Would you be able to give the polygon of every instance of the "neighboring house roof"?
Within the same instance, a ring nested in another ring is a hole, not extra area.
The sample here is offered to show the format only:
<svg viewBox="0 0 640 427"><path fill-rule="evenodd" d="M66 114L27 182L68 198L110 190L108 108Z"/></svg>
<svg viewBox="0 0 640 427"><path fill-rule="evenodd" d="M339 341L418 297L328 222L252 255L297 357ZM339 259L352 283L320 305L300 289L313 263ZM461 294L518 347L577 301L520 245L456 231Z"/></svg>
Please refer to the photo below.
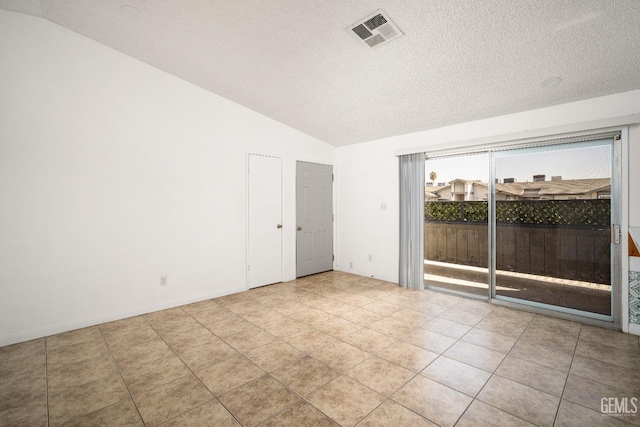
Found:
<svg viewBox="0 0 640 427"><path fill-rule="evenodd" d="M519 196L523 194L524 190L522 185L518 183L496 183L496 190L499 192L512 195Z"/></svg>
<svg viewBox="0 0 640 427"><path fill-rule="evenodd" d="M438 187L437 189L433 191L433 193L438 194L442 191L445 190L451 190L451 187L449 186L441 186L443 187Z"/></svg>
<svg viewBox="0 0 640 427"><path fill-rule="evenodd" d="M425 186L425 194L427 193L431 193L435 196L440 191L444 189L450 189L450 186L448 185L446 186Z"/></svg>
<svg viewBox="0 0 640 427"><path fill-rule="evenodd" d="M504 183L497 183L496 188L497 192L525 198L558 195L579 195L597 191L610 190L611 182L610 178L594 178L592 179L562 180L552 181L526 182ZM437 198L442 190L450 189L450 186L442 187L425 187L425 196L431 198ZM467 183L471 183L488 188L488 184L475 180L456 179L449 182L449 183L461 181Z"/></svg>
<svg viewBox="0 0 640 427"><path fill-rule="evenodd" d="M476 180L458 179L460 178L449 181L448 184L450 184L456 182L473 183L481 183L481 180Z"/></svg>
<svg viewBox="0 0 640 427"><path fill-rule="evenodd" d="M596 178L592 179L564 180L516 183L496 183L496 189L501 192L514 195L518 195L522 197L533 197L557 195L579 195L601 190L609 189L612 181L608 178Z"/></svg>

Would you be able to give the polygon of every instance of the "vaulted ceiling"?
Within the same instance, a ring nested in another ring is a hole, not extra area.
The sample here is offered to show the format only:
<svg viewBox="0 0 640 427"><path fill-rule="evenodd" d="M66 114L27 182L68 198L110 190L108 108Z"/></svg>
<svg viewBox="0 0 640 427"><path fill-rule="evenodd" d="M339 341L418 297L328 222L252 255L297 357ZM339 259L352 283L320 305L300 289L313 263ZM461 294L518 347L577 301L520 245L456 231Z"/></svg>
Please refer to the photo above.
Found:
<svg viewBox="0 0 640 427"><path fill-rule="evenodd" d="M640 1L636 0L361 0L357 1L251 0L0 0L0 8L42 17L331 144L339 146L640 88ZM351 25L381 8L405 35L372 49L348 29Z"/></svg>

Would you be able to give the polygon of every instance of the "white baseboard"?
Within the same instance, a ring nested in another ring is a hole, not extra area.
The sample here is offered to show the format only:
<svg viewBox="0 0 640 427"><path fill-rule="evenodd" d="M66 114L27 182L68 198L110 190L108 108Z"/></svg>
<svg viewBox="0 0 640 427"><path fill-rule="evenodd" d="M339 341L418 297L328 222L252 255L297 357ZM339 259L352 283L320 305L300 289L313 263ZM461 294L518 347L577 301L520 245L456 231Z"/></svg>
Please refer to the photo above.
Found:
<svg viewBox="0 0 640 427"><path fill-rule="evenodd" d="M362 276L364 277L377 279L390 282L396 284L398 283L397 278L392 279L387 277L371 275L370 273L355 269L340 267L342 266L336 266L334 270L342 272Z"/></svg>
<svg viewBox="0 0 640 427"><path fill-rule="evenodd" d="M45 327L15 333L0 337L0 347L27 341L95 325L145 314L160 310L171 308L232 294L248 290L244 288L237 288L225 289L203 295L190 297L168 302L137 307L137 308L119 312L115 312L107 316L96 317L84 319L79 321L49 325Z"/></svg>
<svg viewBox="0 0 640 427"><path fill-rule="evenodd" d="M640 335L640 325L632 323L629 323L629 333L635 335Z"/></svg>

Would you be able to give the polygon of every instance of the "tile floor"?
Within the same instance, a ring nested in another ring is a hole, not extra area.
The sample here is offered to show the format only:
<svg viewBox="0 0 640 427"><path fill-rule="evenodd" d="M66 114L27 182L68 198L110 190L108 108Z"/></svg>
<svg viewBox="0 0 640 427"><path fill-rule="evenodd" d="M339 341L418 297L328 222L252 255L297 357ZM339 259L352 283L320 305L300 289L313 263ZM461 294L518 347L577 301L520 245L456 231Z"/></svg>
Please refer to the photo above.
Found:
<svg viewBox="0 0 640 427"><path fill-rule="evenodd" d="M0 348L0 426L144 426L394 426L555 426L640 425L640 416L608 417L600 413L601 397L640 397L640 377L638 337L427 291L410 291L386 282L338 272L331 272L284 283Z"/></svg>

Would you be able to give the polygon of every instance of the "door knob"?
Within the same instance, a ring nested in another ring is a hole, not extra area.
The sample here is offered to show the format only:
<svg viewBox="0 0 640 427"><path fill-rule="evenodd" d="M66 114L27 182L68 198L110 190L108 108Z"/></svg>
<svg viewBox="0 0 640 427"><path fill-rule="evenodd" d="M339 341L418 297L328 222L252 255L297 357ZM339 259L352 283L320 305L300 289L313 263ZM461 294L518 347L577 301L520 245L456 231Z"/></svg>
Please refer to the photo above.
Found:
<svg viewBox="0 0 640 427"><path fill-rule="evenodd" d="M277 228L280 229L282 228L282 224L277 224Z"/></svg>
<svg viewBox="0 0 640 427"><path fill-rule="evenodd" d="M301 231L302 229L301 225L300 227L299 225L297 228L298 231Z"/></svg>

